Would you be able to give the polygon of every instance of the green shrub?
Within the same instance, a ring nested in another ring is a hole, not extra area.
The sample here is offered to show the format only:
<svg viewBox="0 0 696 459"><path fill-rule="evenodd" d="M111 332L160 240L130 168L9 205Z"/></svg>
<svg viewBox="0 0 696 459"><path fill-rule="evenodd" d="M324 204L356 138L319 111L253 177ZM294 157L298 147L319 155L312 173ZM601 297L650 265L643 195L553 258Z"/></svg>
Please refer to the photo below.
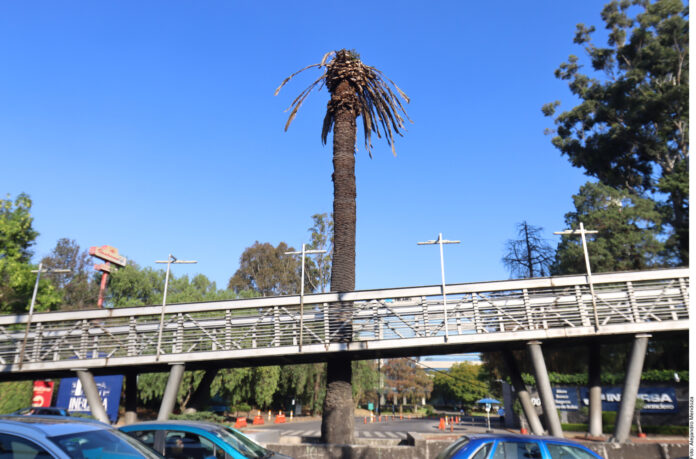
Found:
<svg viewBox="0 0 696 459"><path fill-rule="evenodd" d="M610 424L615 424L616 422L617 412L613 411L603 411L602 414L602 423L603 425Z"/></svg>
<svg viewBox="0 0 696 459"><path fill-rule="evenodd" d="M236 411L247 412L251 411L251 407L248 403L242 402L231 408L232 411Z"/></svg>
<svg viewBox="0 0 696 459"><path fill-rule="evenodd" d="M208 411L199 411L199 412L179 414L173 414L169 417L172 419L179 420L202 421L217 422L219 423L224 421L224 417Z"/></svg>
<svg viewBox="0 0 696 459"><path fill-rule="evenodd" d="M7 414L23 408L31 406L33 393L33 381L14 381L12 382L8 382L0 383L0 414Z"/></svg>

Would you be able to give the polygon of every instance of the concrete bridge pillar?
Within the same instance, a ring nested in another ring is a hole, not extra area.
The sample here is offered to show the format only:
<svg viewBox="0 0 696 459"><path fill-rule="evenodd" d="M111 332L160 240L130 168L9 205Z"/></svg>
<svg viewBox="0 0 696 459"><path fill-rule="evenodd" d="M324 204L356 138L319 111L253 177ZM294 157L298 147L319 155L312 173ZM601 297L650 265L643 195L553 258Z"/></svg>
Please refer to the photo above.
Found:
<svg viewBox="0 0 696 459"><path fill-rule="evenodd" d="M622 393L620 405L616 420L616 424L614 434L610 441L617 443L624 443L628 440L634 412L636 400L640 384L640 380L650 334L642 334L635 336L628 363Z"/></svg>
<svg viewBox="0 0 696 459"><path fill-rule="evenodd" d="M602 414L601 391L601 367L600 363L601 349L599 342L592 342L589 348L588 370L589 402L589 433L591 436L598 437L602 435Z"/></svg>
<svg viewBox="0 0 696 459"><path fill-rule="evenodd" d="M562 437L563 433L559 417L556 408L552 390L541 347L541 342L537 341L532 341L527 343L527 347L531 358L534 369L537 388L540 397L543 410L549 432L552 436Z"/></svg>
<svg viewBox="0 0 696 459"><path fill-rule="evenodd" d="M93 376L90 371L83 369L76 369L77 376L82 386L92 414L99 421L109 424L111 423L107 415L100 396Z"/></svg>
<svg viewBox="0 0 696 459"><path fill-rule="evenodd" d="M138 376L136 372L127 372L125 376L126 383L125 390L125 414L124 421L126 425L132 424L137 422L137 376Z"/></svg>
<svg viewBox="0 0 696 459"><path fill-rule="evenodd" d="M176 401L177 395L182 379L185 367L184 363L176 363L171 365L169 376L165 389L157 419L159 421L167 420L173 411Z"/></svg>
<svg viewBox="0 0 696 459"><path fill-rule="evenodd" d="M514 388L523 410L526 418L530 425L531 432L537 435L543 435L543 427L532 404L530 395L522 379L518 366L510 349L504 349L503 356Z"/></svg>

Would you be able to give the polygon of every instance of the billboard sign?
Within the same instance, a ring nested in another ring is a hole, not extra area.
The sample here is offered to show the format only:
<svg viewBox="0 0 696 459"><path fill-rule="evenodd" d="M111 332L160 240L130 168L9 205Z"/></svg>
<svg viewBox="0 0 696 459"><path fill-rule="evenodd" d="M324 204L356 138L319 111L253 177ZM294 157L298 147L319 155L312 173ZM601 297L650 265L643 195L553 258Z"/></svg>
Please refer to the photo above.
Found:
<svg viewBox="0 0 696 459"><path fill-rule="evenodd" d="M638 397L645 402L643 407L640 413L673 413L678 412L678 407L675 388L671 387L640 387L638 393ZM602 387L602 391L601 398L603 411L618 411L622 396L622 387ZM589 406L589 389L584 388L580 388L583 405Z"/></svg>
<svg viewBox="0 0 696 459"><path fill-rule="evenodd" d="M563 411L574 411L579 409L579 401L578 392L576 387L554 387L552 389L556 408Z"/></svg>
<svg viewBox="0 0 696 459"><path fill-rule="evenodd" d="M64 408L71 412L86 413L91 413L87 399L82 386L78 378L65 378L61 380L57 396L56 407ZM123 381L123 375L116 375L112 376L98 376L94 377L98 392L106 411L107 415L112 422L116 422L118 417L118 411Z"/></svg>
<svg viewBox="0 0 696 459"><path fill-rule="evenodd" d="M108 245L104 245L99 247L93 246L89 248L89 254L105 261L110 262L122 267L127 265L127 261L126 257L119 255L118 249Z"/></svg>
<svg viewBox="0 0 696 459"><path fill-rule="evenodd" d="M52 381L36 380L33 384L32 406L37 407L50 407L51 405L54 386L54 382Z"/></svg>

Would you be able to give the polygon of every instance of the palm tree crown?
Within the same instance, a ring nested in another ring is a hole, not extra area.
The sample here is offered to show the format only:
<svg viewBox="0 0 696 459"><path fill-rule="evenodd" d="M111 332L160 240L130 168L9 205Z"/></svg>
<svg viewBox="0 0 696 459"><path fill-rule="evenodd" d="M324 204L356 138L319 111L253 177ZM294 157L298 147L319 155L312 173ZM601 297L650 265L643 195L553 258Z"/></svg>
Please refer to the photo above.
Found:
<svg viewBox="0 0 696 459"><path fill-rule="evenodd" d="M392 81L384 76L378 69L364 64L356 52L343 49L326 53L320 63L310 65L288 76L275 91L275 95L295 76L307 69L316 68L324 69L322 75L297 96L288 109L293 108L285 126L286 131L295 117L301 105L314 88L325 86L332 95L337 93L339 85L343 82L349 83L351 91L339 98L332 98L328 105L322 128L322 141L326 145L327 137L333 128L336 113L340 110L349 110L356 116L362 116L366 151L371 155L371 133L376 133L379 138L384 134L395 156L394 134L402 135L401 130L406 129L402 115L411 122L398 96L392 91L391 85L407 103L410 101L406 94Z"/></svg>

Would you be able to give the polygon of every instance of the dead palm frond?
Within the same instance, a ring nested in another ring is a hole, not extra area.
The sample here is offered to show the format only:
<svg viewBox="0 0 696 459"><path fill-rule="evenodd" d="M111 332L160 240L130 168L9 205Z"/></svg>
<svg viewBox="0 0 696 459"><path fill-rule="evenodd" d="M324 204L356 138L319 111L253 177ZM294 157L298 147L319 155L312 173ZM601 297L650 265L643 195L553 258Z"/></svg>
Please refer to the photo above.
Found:
<svg viewBox="0 0 696 459"><path fill-rule="evenodd" d="M291 112L285 126L286 132L294 119L299 109L312 90L318 86L319 91L324 85L332 95L341 82L347 81L354 92L354 102L342 101L328 104L322 130L322 142L326 145L327 137L333 127L337 110L346 108L346 103L352 104L349 108L355 111L356 116L362 116L365 146L371 157L371 136L373 132L380 138L384 135L395 156L394 134L402 135L405 126L403 116L410 121L403 105L391 88L395 89L399 96L408 103L410 98L392 81L384 76L380 70L363 64L356 52L343 50L326 53L320 63L310 65L294 73L285 79L275 91L276 96L284 85L301 72L311 68L323 69L323 74L299 94L288 108Z"/></svg>

